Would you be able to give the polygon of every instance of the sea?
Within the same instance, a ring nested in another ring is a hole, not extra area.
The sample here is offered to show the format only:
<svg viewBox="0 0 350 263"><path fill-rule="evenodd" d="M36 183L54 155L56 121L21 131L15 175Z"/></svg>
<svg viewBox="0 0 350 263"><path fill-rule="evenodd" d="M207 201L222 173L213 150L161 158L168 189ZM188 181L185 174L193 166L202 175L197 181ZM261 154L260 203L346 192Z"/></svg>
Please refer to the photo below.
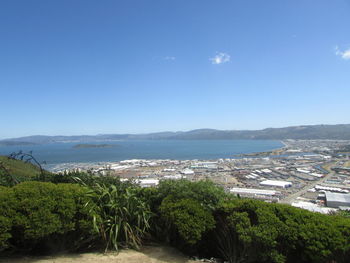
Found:
<svg viewBox="0 0 350 263"><path fill-rule="evenodd" d="M238 154L243 154L268 151L283 147L284 145L281 141L271 140L127 140L123 141L95 142L84 142L84 144L107 144L111 147L99 148L80 148L74 147L81 142L56 143L37 145L5 146L0 146L0 155L8 155L13 152L23 151L24 152L32 152L33 156L40 162L46 162L47 165L51 165L65 163L85 163L108 162L114 162L131 159L165 159L188 160L196 159L203 160L210 160L224 158L236 158Z"/></svg>

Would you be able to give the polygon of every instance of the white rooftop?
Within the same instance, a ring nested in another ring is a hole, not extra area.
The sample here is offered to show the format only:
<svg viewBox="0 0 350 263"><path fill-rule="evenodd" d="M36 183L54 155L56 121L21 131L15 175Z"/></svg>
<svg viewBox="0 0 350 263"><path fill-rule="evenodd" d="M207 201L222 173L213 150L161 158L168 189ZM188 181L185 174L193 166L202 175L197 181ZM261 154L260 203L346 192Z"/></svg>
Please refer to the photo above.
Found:
<svg viewBox="0 0 350 263"><path fill-rule="evenodd" d="M332 208L325 207L319 206L319 205L308 202L302 201L296 201L298 202L294 202L291 204L292 206L304 209L314 212L318 212L320 213L327 214L332 211L336 211L336 209Z"/></svg>
<svg viewBox="0 0 350 263"><path fill-rule="evenodd" d="M157 185L159 184L159 180L157 179L138 179L137 178L136 183L139 183L141 185Z"/></svg>
<svg viewBox="0 0 350 263"><path fill-rule="evenodd" d="M194 174L194 171L189 169L184 169L186 170L182 170L181 173L184 174L189 175Z"/></svg>
<svg viewBox="0 0 350 263"><path fill-rule="evenodd" d="M347 203L350 203L350 194L335 193L331 192L325 192L326 197L327 201L327 202L331 201Z"/></svg>
<svg viewBox="0 0 350 263"><path fill-rule="evenodd" d="M271 180L266 180L259 183L262 185L270 186L285 187L290 186L293 184L290 182L285 181Z"/></svg>
<svg viewBox="0 0 350 263"><path fill-rule="evenodd" d="M333 192L336 192L349 193L349 191L345 189L335 187L331 187L325 186L317 185L316 184L315 189L319 191L321 190Z"/></svg>
<svg viewBox="0 0 350 263"><path fill-rule="evenodd" d="M258 189L248 188L231 188L230 191L232 193L238 193L245 194L243 193L249 194L266 195L273 195L280 194L280 192L279 191L271 190Z"/></svg>

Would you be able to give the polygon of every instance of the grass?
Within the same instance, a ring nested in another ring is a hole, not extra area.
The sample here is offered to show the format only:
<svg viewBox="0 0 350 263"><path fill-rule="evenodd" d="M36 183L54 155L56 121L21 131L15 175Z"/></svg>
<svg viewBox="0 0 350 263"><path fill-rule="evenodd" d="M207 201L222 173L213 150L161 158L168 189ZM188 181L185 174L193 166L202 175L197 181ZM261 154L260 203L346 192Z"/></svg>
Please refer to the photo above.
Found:
<svg viewBox="0 0 350 263"><path fill-rule="evenodd" d="M40 173L40 169L34 165L30 163L26 163L22 161L18 160L8 159L8 157L6 156L0 156L0 164L4 166L10 173L12 175L14 175L20 177L26 177L33 178L39 175Z"/></svg>

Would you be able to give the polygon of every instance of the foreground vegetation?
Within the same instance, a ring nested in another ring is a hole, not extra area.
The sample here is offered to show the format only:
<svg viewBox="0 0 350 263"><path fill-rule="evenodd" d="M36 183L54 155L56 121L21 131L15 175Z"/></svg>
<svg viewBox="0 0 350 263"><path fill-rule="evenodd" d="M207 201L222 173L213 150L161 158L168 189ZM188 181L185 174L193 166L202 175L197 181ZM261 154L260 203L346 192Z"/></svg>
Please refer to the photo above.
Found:
<svg viewBox="0 0 350 263"><path fill-rule="evenodd" d="M56 174L46 174L28 178L14 185L0 186L0 250L3 254L16 252L31 253L49 253L61 251L78 251L90 249L118 250L124 247L138 248L144 243L150 241L166 242L178 248L189 255L221 258L230 262L349 262L350 254L350 219L339 215L323 215L280 204L270 204L255 200L241 199L234 198L209 181L191 182L185 180L175 181L162 181L158 188L141 188L134 184L120 182L117 178L107 177L97 177L84 173Z"/></svg>

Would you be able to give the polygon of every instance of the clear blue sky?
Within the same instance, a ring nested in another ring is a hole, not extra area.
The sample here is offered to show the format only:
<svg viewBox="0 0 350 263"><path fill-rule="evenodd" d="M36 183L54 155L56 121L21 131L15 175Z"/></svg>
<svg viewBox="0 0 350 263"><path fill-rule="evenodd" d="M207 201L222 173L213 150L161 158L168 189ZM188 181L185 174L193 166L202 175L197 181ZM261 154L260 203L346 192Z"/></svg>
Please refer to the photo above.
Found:
<svg viewBox="0 0 350 263"><path fill-rule="evenodd" d="M233 1L217 0L115 0L111 1L69 0L1 0L0 5L0 111L0 138L39 134L56 135L112 133L132 133L185 130L200 128L235 129L255 129L304 124L321 124L350 123L350 0L249 0Z"/></svg>

